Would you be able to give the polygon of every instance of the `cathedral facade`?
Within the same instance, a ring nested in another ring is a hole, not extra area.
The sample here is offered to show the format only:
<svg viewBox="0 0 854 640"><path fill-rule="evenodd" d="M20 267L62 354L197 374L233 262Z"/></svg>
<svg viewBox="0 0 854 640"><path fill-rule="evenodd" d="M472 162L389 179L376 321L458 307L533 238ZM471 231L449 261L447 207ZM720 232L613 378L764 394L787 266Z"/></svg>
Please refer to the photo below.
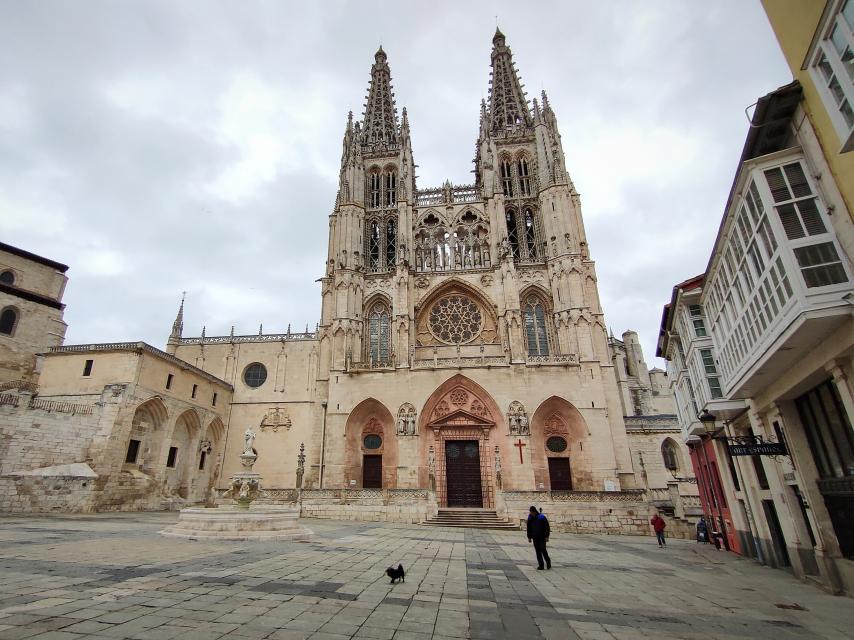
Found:
<svg viewBox="0 0 854 640"><path fill-rule="evenodd" d="M474 184L418 189L406 108L398 116L387 57L381 47L375 56L365 113L361 123L349 116L344 133L338 193L329 221L328 255L322 280L322 314L316 333L184 338L177 318L167 351L235 386L229 431L239 435L247 425L259 431L257 467L272 486L293 486L298 445L306 445L305 488L431 488L440 506L494 507L496 490L617 490L636 486L597 287L595 267L588 251L579 197L568 174L556 118L545 93L529 105L503 34L497 30L492 42L490 96L481 104ZM228 443L222 477L238 469L236 434Z"/></svg>
<svg viewBox="0 0 854 640"><path fill-rule="evenodd" d="M363 120L348 117L344 133L338 191L329 220L328 256L321 266L321 317L314 331L251 335L183 336L183 300L164 351L142 342L61 345L31 356L38 379L5 382L0 389L0 436L8 445L0 454L0 511L82 511L160 509L222 501L247 442L252 442L267 501L298 504L304 516L422 522L444 508L483 508L511 519L524 518L530 503L544 504L556 529L645 534L651 510L668 509L686 526L697 496L684 445L671 437L678 431L672 397L660 371L647 371L636 333L625 332L622 341L606 336L595 271L586 240L579 197L568 175L557 120L545 94L528 104L503 33L497 31L492 41L490 95L481 105L474 184L418 189L407 112L396 110L387 55L377 50ZM35 320L25 313L17 319L22 331Z"/></svg>

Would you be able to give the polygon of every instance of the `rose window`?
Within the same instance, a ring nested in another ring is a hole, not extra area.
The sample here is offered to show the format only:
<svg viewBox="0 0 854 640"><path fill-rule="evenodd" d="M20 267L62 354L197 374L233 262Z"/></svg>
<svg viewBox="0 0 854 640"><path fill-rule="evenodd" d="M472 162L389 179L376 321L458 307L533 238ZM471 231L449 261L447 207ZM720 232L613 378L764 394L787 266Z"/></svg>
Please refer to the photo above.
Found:
<svg viewBox="0 0 854 640"><path fill-rule="evenodd" d="M451 344L458 344L470 342L481 333L483 322L483 315L477 304L467 297L460 295L451 295L441 299L434 304L430 310L428 320L428 325L431 332L440 341Z"/></svg>

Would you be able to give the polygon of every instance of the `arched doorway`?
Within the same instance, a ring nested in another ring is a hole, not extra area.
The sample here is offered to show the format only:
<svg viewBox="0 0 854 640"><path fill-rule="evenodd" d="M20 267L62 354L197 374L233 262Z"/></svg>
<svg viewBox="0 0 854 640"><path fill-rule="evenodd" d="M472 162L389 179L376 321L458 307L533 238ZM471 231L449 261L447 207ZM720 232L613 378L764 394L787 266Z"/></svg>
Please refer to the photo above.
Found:
<svg viewBox="0 0 854 640"><path fill-rule="evenodd" d="M394 419L390 411L377 399L369 398L359 403L349 414L346 427L346 457L344 486L372 489L395 488L397 484L398 453Z"/></svg>
<svg viewBox="0 0 854 640"><path fill-rule="evenodd" d="M491 396L481 387L465 376L456 375L441 385L426 402L422 413L420 431L425 436L422 447L422 456L426 455L428 479L423 485L435 487L440 507L494 508L495 504L495 458L494 443L490 438L493 429L501 418L501 413Z"/></svg>
<svg viewBox="0 0 854 640"><path fill-rule="evenodd" d="M588 436L587 425L577 408L566 400L557 396L551 396L538 407L533 416L531 434L531 457L533 465L536 486L553 491L579 489L593 489L590 453L584 451L585 442Z"/></svg>
<svg viewBox="0 0 854 640"><path fill-rule="evenodd" d="M195 410L189 409L178 416L166 456L164 485L168 493L173 493L184 499L191 499L191 486L197 460L197 453L196 449L201 426L199 417Z"/></svg>
<svg viewBox="0 0 854 640"><path fill-rule="evenodd" d="M125 450L124 468L135 468L152 475L158 472L156 468L164 434L164 426L169 418L166 406L160 398L154 397L140 404L134 412L129 435Z"/></svg>

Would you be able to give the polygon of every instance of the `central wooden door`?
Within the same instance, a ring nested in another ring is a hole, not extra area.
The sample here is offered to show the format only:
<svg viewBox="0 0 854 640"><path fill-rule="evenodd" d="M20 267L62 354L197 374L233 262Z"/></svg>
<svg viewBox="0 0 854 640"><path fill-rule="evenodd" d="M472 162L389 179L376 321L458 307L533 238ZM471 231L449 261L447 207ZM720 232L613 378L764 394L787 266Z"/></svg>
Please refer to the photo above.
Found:
<svg viewBox="0 0 854 640"><path fill-rule="evenodd" d="M363 455L363 479L362 488L382 488L382 455Z"/></svg>
<svg viewBox="0 0 854 640"><path fill-rule="evenodd" d="M572 485L569 460L568 458L548 457L550 484L551 490L572 490Z"/></svg>
<svg viewBox="0 0 854 640"><path fill-rule="evenodd" d="M478 440L461 440L459 441L446 441L445 446L446 467L447 507L468 507L483 508L479 446Z"/></svg>

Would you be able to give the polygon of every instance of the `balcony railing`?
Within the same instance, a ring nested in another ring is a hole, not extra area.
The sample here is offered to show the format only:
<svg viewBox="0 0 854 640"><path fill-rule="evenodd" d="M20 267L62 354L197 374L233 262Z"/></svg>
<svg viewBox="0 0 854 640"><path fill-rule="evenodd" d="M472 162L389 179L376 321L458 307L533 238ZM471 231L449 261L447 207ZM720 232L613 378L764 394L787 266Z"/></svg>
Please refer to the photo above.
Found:
<svg viewBox="0 0 854 640"><path fill-rule="evenodd" d="M579 364L578 355L576 354L550 354L548 355L528 355L526 359L527 364L531 365L546 364L552 364L575 365Z"/></svg>
<svg viewBox="0 0 854 640"><path fill-rule="evenodd" d="M479 202L482 198L479 188L474 185L466 185L454 186L447 182L443 187L420 190L416 191L416 206L435 206L445 204L455 204Z"/></svg>

